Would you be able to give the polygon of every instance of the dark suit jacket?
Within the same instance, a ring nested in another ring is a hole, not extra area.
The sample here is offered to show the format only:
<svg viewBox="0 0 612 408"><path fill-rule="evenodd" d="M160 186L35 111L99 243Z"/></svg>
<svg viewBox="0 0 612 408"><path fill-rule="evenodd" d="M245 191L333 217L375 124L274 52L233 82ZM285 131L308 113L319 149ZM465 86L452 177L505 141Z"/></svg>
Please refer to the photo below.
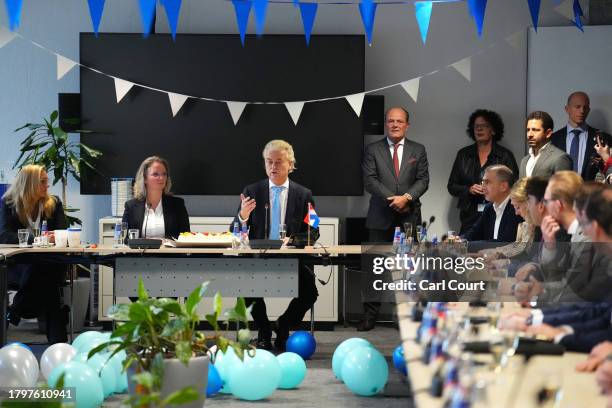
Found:
<svg viewBox="0 0 612 408"><path fill-rule="evenodd" d="M594 148L596 134L599 130L588 125L588 134L586 147L584 155L582 168L578 171L585 181L594 180L595 176L599 170L599 167L591 164L591 159L598 156ZM554 132L551 138L551 143L563 151L567 153L566 137L567 139L567 127L564 127ZM600 132L604 141L609 145L612 139L608 133Z"/></svg>
<svg viewBox="0 0 612 408"><path fill-rule="evenodd" d="M518 225L525 220L516 214L514 209L509 200L504 210L498 231L498 239L493 239L494 234L496 214L492 203L488 203L485 207L480 217L476 223L464 236L469 241L488 241L503 242L507 243L516 241L516 234Z"/></svg>
<svg viewBox="0 0 612 408"><path fill-rule="evenodd" d="M582 322L606 316L610 317L610 311L612 308L612 304L608 302L581 302L579 303L563 303L548 307L542 308L543 318L543 323L555 326L563 325Z"/></svg>
<svg viewBox="0 0 612 408"><path fill-rule="evenodd" d="M266 231L269 235L270 227L270 204L269 181L267 178L247 186L242 193L245 197L255 198L256 202L256 207L250 215L248 220L249 234L249 239L266 239ZM289 186L287 198L287 205L285 215L285 222L287 230L287 237L297 233L307 231L307 224L303 221L308 211L308 202L315 204L312 197L312 192L307 188L289 179ZM236 216L233 222L239 222L238 216ZM241 210L239 205L237 213Z"/></svg>
<svg viewBox="0 0 612 408"><path fill-rule="evenodd" d="M393 226L397 226L406 221L410 221L417 224L421 223L420 202L419 198L427 191L429 182L428 165L426 151L423 145L404 138L404 145L399 177L396 176L388 143L386 137L367 146L365 150L362 165L365 189L371 194L370 203L365 226L370 229L385 230ZM410 194L413 199L410 211L402 214L398 213L389 207L387 197L406 194Z"/></svg>
<svg viewBox="0 0 612 408"><path fill-rule="evenodd" d="M169 195L162 195L162 202L163 212L164 218L165 236L177 238L181 232L190 232L189 217L183 199L181 198ZM123 217L123 222L128 222L128 229L138 229L140 232L140 237L144 238L142 228L144 220L145 208L145 200L133 199L126 202Z"/></svg>

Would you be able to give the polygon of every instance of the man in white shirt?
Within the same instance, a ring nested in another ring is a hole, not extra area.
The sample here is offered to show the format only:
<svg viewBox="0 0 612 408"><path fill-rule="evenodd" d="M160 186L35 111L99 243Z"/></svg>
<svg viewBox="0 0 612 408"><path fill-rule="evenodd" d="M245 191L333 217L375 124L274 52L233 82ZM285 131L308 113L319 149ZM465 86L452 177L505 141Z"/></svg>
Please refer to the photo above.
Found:
<svg viewBox="0 0 612 408"><path fill-rule="evenodd" d="M526 122L526 129L527 143L529 147L529 154L522 158L519 168L519 178L537 176L549 177L556 172L562 170L572 170L572 164L571 158L561 150L550 143L554 124L552 118L548 113L541 111L535 111L528 115Z"/></svg>

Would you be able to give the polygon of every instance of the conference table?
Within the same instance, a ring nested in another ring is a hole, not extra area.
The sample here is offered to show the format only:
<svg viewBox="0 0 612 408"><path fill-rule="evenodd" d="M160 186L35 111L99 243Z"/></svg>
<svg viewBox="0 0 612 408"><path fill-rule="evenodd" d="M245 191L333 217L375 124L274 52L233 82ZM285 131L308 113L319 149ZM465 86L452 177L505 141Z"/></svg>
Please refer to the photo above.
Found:
<svg viewBox="0 0 612 408"><path fill-rule="evenodd" d="M142 278L150 295L158 297L164 296L187 297L198 283L210 281L208 294L220 291L223 296L276 297L296 297L298 290L298 264L325 265L359 264L362 247L357 245L320 246L303 248L263 249L202 248L198 247L183 248L163 247L156 249L132 249L127 247L97 246L86 246L74 248L40 247L21 248L15 245L0 245L0 334L0 346L6 344L6 312L8 281L8 263L51 262L71 264L103 264L114 268L114 296L137 296L138 280ZM69 273L71 290L74 275Z"/></svg>

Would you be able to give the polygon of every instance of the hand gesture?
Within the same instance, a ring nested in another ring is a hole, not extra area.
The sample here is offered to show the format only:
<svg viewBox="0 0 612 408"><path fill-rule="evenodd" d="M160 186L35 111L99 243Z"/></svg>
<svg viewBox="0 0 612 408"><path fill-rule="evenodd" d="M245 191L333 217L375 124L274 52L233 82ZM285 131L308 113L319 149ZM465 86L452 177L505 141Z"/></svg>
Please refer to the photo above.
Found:
<svg viewBox="0 0 612 408"><path fill-rule="evenodd" d="M240 196L241 202L240 213L240 218L244 220L248 219L251 213L255 208L256 207L256 203L255 199L250 197L245 197L242 193Z"/></svg>

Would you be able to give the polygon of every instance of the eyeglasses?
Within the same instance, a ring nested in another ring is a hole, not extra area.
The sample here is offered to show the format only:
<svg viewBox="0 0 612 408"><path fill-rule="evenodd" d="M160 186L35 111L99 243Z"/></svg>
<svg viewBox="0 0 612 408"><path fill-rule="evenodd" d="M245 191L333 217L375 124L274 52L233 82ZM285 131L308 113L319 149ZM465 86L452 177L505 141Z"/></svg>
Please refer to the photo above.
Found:
<svg viewBox="0 0 612 408"><path fill-rule="evenodd" d="M489 124L477 124L479 125L474 125L474 129L477 130L481 130L490 129L491 127L491 125Z"/></svg>
<svg viewBox="0 0 612 408"><path fill-rule="evenodd" d="M152 173L148 173L148 176L154 178L165 178L167 177L167 173L159 173L156 172Z"/></svg>

